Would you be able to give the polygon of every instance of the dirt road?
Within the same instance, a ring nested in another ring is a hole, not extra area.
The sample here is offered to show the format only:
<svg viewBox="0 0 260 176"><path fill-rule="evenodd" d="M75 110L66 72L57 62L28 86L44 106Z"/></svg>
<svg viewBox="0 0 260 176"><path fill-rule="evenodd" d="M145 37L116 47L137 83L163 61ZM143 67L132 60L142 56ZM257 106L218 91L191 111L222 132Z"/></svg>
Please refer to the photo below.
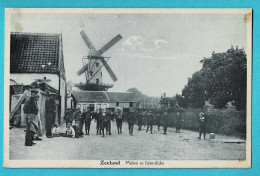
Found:
<svg viewBox="0 0 260 176"><path fill-rule="evenodd" d="M168 135L163 135L163 130L157 131L157 126L154 125L153 134L146 133L144 127L141 131L137 131L137 126L134 127L134 136L130 136L128 133L128 127L126 123L123 124L123 134L121 135L116 133L116 123L112 121L112 135L103 137L95 134L95 122L92 122L90 134L89 136L85 135L84 137L75 139L62 137L58 137L49 139L44 136L42 141L36 141L36 146L30 147L25 147L24 142L25 134L24 129L16 128L10 130L10 159L19 160L39 160L43 159L56 160L98 160L102 159L111 160L117 160L121 159L128 160L196 160L241 160L245 159L246 153L246 147L245 143L238 144L232 143L224 143L223 140L232 139L236 139L228 136L216 135L215 141L210 141L208 134L206 140L197 140L198 133L193 131L181 130L181 133L175 133L173 128L168 128ZM65 126L61 127L63 132L65 132Z"/></svg>

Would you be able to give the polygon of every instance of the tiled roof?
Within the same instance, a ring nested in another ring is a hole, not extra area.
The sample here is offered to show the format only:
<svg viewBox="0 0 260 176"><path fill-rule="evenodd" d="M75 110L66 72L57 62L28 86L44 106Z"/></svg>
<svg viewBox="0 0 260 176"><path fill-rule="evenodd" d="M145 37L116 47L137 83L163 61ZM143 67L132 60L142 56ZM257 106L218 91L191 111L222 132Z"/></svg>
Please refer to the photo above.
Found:
<svg viewBox="0 0 260 176"><path fill-rule="evenodd" d="M61 34L53 34L31 33L11 33L10 62L10 73L50 73L57 74L61 73L61 76L65 78L65 71L63 58L62 43L62 38Z"/></svg>
<svg viewBox="0 0 260 176"><path fill-rule="evenodd" d="M113 92L95 91L74 91L73 90L72 95L76 100L78 102L102 102L113 103L117 102L121 103L126 102L137 102L134 100L134 96L133 98L132 93L126 92Z"/></svg>
<svg viewBox="0 0 260 176"><path fill-rule="evenodd" d="M106 92L109 98L110 102L122 102L120 103L127 102L136 102L136 100L134 98L133 94L129 92Z"/></svg>
<svg viewBox="0 0 260 176"><path fill-rule="evenodd" d="M71 96L75 98L77 102L109 102L109 100L106 94L104 93L106 92L100 91L73 91Z"/></svg>

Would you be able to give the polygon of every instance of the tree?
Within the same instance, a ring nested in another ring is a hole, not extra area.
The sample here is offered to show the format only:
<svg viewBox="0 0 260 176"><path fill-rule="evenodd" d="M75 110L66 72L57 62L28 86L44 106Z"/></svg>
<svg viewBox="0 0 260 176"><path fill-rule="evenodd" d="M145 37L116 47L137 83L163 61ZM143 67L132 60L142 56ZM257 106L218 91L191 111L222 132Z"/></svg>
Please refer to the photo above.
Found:
<svg viewBox="0 0 260 176"><path fill-rule="evenodd" d="M226 52L222 53L213 53L210 58L205 58L200 62L204 65L201 70L193 74L191 78L188 79L188 82L184 89L183 88L182 95L184 96L184 100L188 102L188 106L198 108L202 108L204 104L204 101L209 99L212 104L217 108L221 108L225 107L226 103L234 100L236 105L237 109L244 109L246 106L246 94L247 70L246 63L247 61L246 54L243 49L238 49L234 50L233 47Z"/></svg>

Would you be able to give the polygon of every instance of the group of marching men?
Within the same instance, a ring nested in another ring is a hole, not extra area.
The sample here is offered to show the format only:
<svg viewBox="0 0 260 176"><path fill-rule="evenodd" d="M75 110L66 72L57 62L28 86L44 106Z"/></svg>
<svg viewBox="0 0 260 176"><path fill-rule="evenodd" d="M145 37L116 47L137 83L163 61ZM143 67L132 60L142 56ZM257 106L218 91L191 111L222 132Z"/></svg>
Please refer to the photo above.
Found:
<svg viewBox="0 0 260 176"><path fill-rule="evenodd" d="M89 135L91 123L92 119L96 121L96 134L99 135L105 136L105 129L107 135L111 135L111 121L116 120L117 130L118 134L122 134L123 112L120 107L116 107L114 111L107 109L98 109L94 112L90 112L90 108L84 109L84 112L81 113L79 109L72 109L67 112L64 118L66 125L66 132L61 134L58 124L54 122L56 117L55 102L54 100L55 96L54 94L50 94L45 103L45 126L46 134L47 138L57 137L61 136L66 137L78 138L84 135L83 131L83 127L85 123L85 135ZM136 121L138 126L138 131L142 131L141 130L142 125L147 125L146 134L149 130L152 135L153 133L153 125L158 125L158 131L160 130L160 126L163 125L163 134L167 134L167 128L169 124L169 118L168 110L163 110L163 114L157 113L150 110L146 111L139 110L135 111L134 108L130 108L129 113L127 113L126 119L128 123L129 134L133 137L133 128ZM41 129L39 121L38 113L39 109L37 103L39 98L37 90L32 90L30 98L26 100L23 110L26 115L26 127L25 146L32 146L36 144L32 141L41 141L40 134ZM200 140L203 133L205 140L206 128L206 123L207 119L202 111L199 115L199 138ZM180 114L177 110L177 116L175 120L176 133L180 132L181 125L182 119Z"/></svg>
<svg viewBox="0 0 260 176"><path fill-rule="evenodd" d="M96 134L104 137L106 131L106 135L111 135L111 121L116 120L117 130L117 134L122 134L123 112L120 107L116 107L114 111L107 109L97 109L97 111L93 112L90 111L90 108L84 109L82 114L79 109L73 110L69 110L66 114L64 119L66 122L67 131L67 135L74 137L79 137L84 135L83 131L83 127L85 123L85 135L89 135L91 121L94 120L96 121ZM146 132L150 131L151 134L153 134L153 125L158 125L158 129L159 131L162 124L163 128L164 134L167 134L167 129L169 121L169 117L167 109L164 111L162 116L158 113L154 113L151 111L142 111L140 110L136 112L134 108L130 108L130 109L125 118L128 123L129 135L133 136L133 128L136 121L138 126L138 131L141 131L143 125L147 125ZM176 133L180 132L181 124L182 120L179 112L177 112L177 117L175 122L176 128ZM73 120L75 123L72 130L70 130Z"/></svg>

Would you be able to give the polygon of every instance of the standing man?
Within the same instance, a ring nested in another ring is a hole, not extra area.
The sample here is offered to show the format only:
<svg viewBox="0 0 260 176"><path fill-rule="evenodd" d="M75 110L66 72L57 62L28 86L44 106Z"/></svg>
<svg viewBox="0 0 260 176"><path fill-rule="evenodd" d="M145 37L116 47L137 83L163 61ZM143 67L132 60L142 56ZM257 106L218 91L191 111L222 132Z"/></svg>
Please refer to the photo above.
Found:
<svg viewBox="0 0 260 176"><path fill-rule="evenodd" d="M117 106L115 114L117 127L118 133L118 134L122 134L122 123L123 119L122 114L122 110L119 106L118 108Z"/></svg>
<svg viewBox="0 0 260 176"><path fill-rule="evenodd" d="M85 123L85 131L86 131L85 135L89 135L90 128L92 117L91 117L92 115L90 111L90 109L88 106L86 110L84 108L84 111L82 115L82 119L83 121L82 125L81 130L82 131L83 124Z"/></svg>
<svg viewBox="0 0 260 176"><path fill-rule="evenodd" d="M198 139L202 140L201 139L201 136L203 132L204 138L205 140L206 132L206 120L205 116L203 112L200 112L199 115L199 135Z"/></svg>
<svg viewBox="0 0 260 176"><path fill-rule="evenodd" d="M104 129L106 124L106 121L107 117L105 109L103 109L100 117L100 132L102 133L102 137L105 137L104 133Z"/></svg>
<svg viewBox="0 0 260 176"><path fill-rule="evenodd" d="M161 121L161 117L158 111L156 117L156 122L158 126L158 131L160 131Z"/></svg>
<svg viewBox="0 0 260 176"><path fill-rule="evenodd" d="M180 113L177 111L176 122L175 120L176 128L176 133L180 133L181 123L182 120L181 117Z"/></svg>
<svg viewBox="0 0 260 176"><path fill-rule="evenodd" d="M39 110L37 104L38 98L39 100L38 91L36 90L31 90L31 94L30 98L26 101L23 109L25 114L26 114L26 131L25 142L25 146L32 146L36 143L33 143L34 134L37 134L39 129L38 126L38 122L37 115Z"/></svg>
<svg viewBox="0 0 260 176"><path fill-rule="evenodd" d="M167 133L167 129L169 121L168 112L166 111L163 113L162 122L164 133L165 136Z"/></svg>
<svg viewBox="0 0 260 176"><path fill-rule="evenodd" d="M95 117L94 116L96 123L96 135L99 135L97 134L101 135L100 126L100 121L101 117L102 113L101 115L101 110L99 109L98 108L95 114L94 113Z"/></svg>
<svg viewBox="0 0 260 176"><path fill-rule="evenodd" d="M133 136L133 128L135 120L134 108L132 107L131 106L128 116L128 121L129 135Z"/></svg>
<svg viewBox="0 0 260 176"><path fill-rule="evenodd" d="M55 99L54 101L55 95L56 94L50 94L50 96L45 102L45 124L46 134L47 138L51 138L52 136L51 130L53 125L55 122L56 112L55 107L56 109Z"/></svg>
<svg viewBox="0 0 260 176"><path fill-rule="evenodd" d="M106 134L107 132L110 136L111 134L111 120L113 120L113 114L111 110L108 110L107 115L107 119L106 130Z"/></svg>
<svg viewBox="0 0 260 176"><path fill-rule="evenodd" d="M141 131L143 120L143 113L140 111L137 116L138 124L138 131Z"/></svg>
<svg viewBox="0 0 260 176"><path fill-rule="evenodd" d="M149 130L150 128L150 133L153 134L152 132L153 128L153 123L154 119L153 118L152 111L149 111L147 115L147 127L146 134Z"/></svg>

